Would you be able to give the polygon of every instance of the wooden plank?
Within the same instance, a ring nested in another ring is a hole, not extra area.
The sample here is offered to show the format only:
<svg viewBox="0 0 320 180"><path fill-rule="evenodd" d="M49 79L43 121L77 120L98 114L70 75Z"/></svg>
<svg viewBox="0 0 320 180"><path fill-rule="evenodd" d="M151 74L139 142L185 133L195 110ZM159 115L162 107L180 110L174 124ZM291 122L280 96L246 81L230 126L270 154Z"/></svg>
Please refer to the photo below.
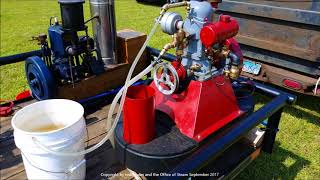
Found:
<svg viewBox="0 0 320 180"><path fill-rule="evenodd" d="M115 173L125 168L118 162L118 161L116 157L115 151L112 149L110 144L108 142L98 149L93 153L88 154L88 156L92 155L93 156L86 158L88 159L87 164L87 179L97 179L102 178L101 173L110 174Z"/></svg>
<svg viewBox="0 0 320 180"><path fill-rule="evenodd" d="M18 172L15 174L7 178L7 180L26 180L27 178L27 176L25 170L21 170L23 171Z"/></svg>
<svg viewBox="0 0 320 180"><path fill-rule="evenodd" d="M146 39L146 34L138 32L131 30L123 30L118 32L117 43L117 55L119 64L114 65L110 65L106 71L100 75L96 76L92 76L79 82L72 85L66 85L58 88L57 97L62 98L68 99L79 100L93 96L97 94L102 93L108 90L116 88L124 84L130 67L135 58ZM142 71L150 64L150 59L149 61L146 50L141 57L135 69L134 74L135 75Z"/></svg>
<svg viewBox="0 0 320 180"><path fill-rule="evenodd" d="M12 128L11 124L11 120L15 113L23 107L24 107L32 103L36 102L36 100L34 100L30 101L24 102L20 104L14 106L13 110L13 114L7 117L0 117L0 139L1 145L8 137L12 136L13 129ZM1 148L0 150L1 152Z"/></svg>
<svg viewBox="0 0 320 180"><path fill-rule="evenodd" d="M24 171L25 171L24 168L24 167L23 163L19 163L21 164L15 165L13 166L8 169L4 172L2 172L0 173L1 175L1 179L3 180L10 179L14 179L11 177L14 177L18 175L20 173ZM26 180L26 177L25 178Z"/></svg>
<svg viewBox="0 0 320 180"><path fill-rule="evenodd" d="M253 37L251 37L245 34L241 35L237 35L237 41L238 39L240 43L254 47L257 47L284 54L288 54L288 55L306 59L306 60L315 61L319 56L319 52L316 51L311 49L300 48L295 46L291 46L286 42L277 42L273 40L269 40Z"/></svg>
<svg viewBox="0 0 320 180"><path fill-rule="evenodd" d="M98 76L94 76L90 78L86 79L83 80L78 83L75 83L73 87L73 85L68 85L61 87L58 88L57 97L67 99L79 100L87 98L107 91L108 90L116 88L123 85L126 79L130 66L131 65L125 64L120 64L113 68ZM142 62L137 65L133 75L135 75L144 70L147 65L147 63L146 62Z"/></svg>

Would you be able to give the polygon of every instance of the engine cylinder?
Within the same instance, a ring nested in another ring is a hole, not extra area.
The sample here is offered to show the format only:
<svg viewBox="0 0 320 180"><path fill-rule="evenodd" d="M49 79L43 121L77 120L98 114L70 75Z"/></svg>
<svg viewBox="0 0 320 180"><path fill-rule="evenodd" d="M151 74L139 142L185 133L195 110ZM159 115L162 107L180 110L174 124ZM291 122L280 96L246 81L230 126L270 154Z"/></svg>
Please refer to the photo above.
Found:
<svg viewBox="0 0 320 180"><path fill-rule="evenodd" d="M83 6L84 0L59 0L61 13L62 21L62 26L65 30L76 31L80 31L86 29L84 22Z"/></svg>
<svg viewBox="0 0 320 180"><path fill-rule="evenodd" d="M91 14L92 17L98 17L93 20L93 29L94 39L96 43L98 58L101 58L105 65L105 67L110 64L116 64L116 28L115 19L114 0L90 0L90 4Z"/></svg>
<svg viewBox="0 0 320 180"><path fill-rule="evenodd" d="M239 30L239 26L236 20L227 15L221 15L220 18L219 22L215 23L210 23L206 25L201 29L200 34L200 38L203 44L207 47L209 47L217 43L221 43L228 39L232 38L233 37L237 34Z"/></svg>

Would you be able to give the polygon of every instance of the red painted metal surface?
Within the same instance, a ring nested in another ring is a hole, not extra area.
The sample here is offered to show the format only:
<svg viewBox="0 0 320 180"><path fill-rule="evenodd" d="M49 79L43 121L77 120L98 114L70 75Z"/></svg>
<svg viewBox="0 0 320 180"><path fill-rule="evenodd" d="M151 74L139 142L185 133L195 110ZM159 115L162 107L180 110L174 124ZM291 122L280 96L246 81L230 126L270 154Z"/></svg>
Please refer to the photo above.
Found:
<svg viewBox="0 0 320 180"><path fill-rule="evenodd" d="M239 30L239 26L236 20L227 15L221 15L219 21L215 23L209 23L202 28L200 32L200 38L203 44L207 47L209 47L217 43L220 43L228 39L233 37L237 34Z"/></svg>
<svg viewBox="0 0 320 180"><path fill-rule="evenodd" d="M175 122L182 133L198 142L199 142L228 123L240 116L242 113L239 108L230 81L223 76L219 76L205 82L191 81L187 89L180 93L167 96L158 91L153 83L150 85L155 89L156 95L156 109L168 114Z"/></svg>
<svg viewBox="0 0 320 180"><path fill-rule="evenodd" d="M150 142L154 138L155 134L155 97L154 99L155 92L153 88L143 85L135 86L129 87L125 101L123 111L123 115L124 133L123 135L126 142L130 144L144 144Z"/></svg>
<svg viewBox="0 0 320 180"><path fill-rule="evenodd" d="M12 109L14 105L14 102L12 101L8 101L0 100L0 106L1 104L0 109L0 117L4 117L8 116L12 113ZM6 105L3 105L4 104Z"/></svg>
<svg viewBox="0 0 320 180"><path fill-rule="evenodd" d="M221 1L223 0L210 0L212 1L208 1L210 2L212 7L214 8L218 8L219 3L223 2Z"/></svg>
<svg viewBox="0 0 320 180"><path fill-rule="evenodd" d="M228 39L227 39L225 43L225 45L227 45L231 51L237 55L239 58L240 56L240 65L244 64L243 63L243 54L241 50L240 46L236 39L232 38Z"/></svg>
<svg viewBox="0 0 320 180"><path fill-rule="evenodd" d="M176 60L171 63L172 65L176 70L180 81L184 80L186 78L187 74L186 70L185 69L181 63L180 61Z"/></svg>
<svg viewBox="0 0 320 180"><path fill-rule="evenodd" d="M15 100L21 100L31 97L31 94L29 90L26 90L18 94L15 98Z"/></svg>

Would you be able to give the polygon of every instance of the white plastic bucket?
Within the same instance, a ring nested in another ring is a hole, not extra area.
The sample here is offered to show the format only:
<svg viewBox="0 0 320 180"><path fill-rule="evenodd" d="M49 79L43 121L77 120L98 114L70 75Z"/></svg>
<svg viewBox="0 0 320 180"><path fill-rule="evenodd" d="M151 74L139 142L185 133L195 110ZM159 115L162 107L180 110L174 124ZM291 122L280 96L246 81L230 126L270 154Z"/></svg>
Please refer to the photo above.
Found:
<svg viewBox="0 0 320 180"><path fill-rule="evenodd" d="M30 105L22 109L15 114L12 120L12 126L14 129L14 138L16 146L20 149L28 179L85 179L86 164L85 162L84 155L67 157L63 156L58 156L48 153L35 144L33 137L34 138L46 146L55 151L62 152L76 152L84 150L85 146L86 132L86 128L85 121L83 117L84 111L83 107L79 103L69 100L57 99L38 102ZM43 130L54 127L52 126L55 125L55 129L45 132Z"/></svg>

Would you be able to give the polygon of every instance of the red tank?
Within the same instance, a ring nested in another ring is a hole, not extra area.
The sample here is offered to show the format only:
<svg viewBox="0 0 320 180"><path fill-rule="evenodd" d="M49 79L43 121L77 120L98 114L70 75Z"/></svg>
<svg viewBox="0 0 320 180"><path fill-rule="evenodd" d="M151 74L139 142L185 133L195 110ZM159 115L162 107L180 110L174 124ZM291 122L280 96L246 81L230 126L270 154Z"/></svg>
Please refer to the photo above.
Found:
<svg viewBox="0 0 320 180"><path fill-rule="evenodd" d="M239 28L238 22L234 19L227 15L221 15L219 21L220 22L213 23L209 23L202 28L200 32L200 38L205 47L209 47L217 43L222 43L226 40L231 38L238 34Z"/></svg>

